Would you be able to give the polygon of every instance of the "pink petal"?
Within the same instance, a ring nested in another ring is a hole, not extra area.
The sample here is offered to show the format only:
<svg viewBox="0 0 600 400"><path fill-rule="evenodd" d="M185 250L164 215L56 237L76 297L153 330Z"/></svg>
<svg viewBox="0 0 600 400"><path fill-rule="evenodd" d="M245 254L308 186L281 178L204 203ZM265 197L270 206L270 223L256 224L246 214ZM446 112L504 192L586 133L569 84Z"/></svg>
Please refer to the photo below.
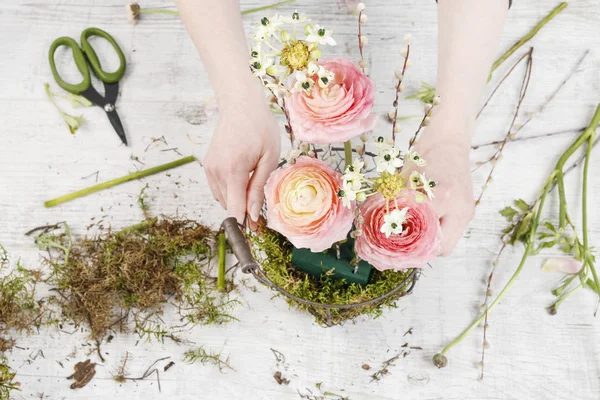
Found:
<svg viewBox="0 0 600 400"><path fill-rule="evenodd" d="M575 274L579 272L581 268L581 262L573 258L562 258L558 259L548 259L541 267L542 271L547 272L558 272L566 274Z"/></svg>

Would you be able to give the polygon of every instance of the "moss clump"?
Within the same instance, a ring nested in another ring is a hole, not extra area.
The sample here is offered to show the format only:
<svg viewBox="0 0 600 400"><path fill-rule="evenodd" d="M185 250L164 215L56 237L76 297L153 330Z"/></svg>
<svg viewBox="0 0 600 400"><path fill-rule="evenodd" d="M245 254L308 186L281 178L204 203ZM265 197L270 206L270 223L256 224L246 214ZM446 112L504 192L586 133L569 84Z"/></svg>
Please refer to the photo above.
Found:
<svg viewBox="0 0 600 400"><path fill-rule="evenodd" d="M334 280L325 275L318 280L312 279L304 272L295 269L291 262L292 245L281 235L267 228L261 228L260 233L251 236L255 255L267 277L277 285L294 295L306 300L325 304L350 305L370 300L385 294L403 283L407 286L404 289L376 304L346 309L330 309L331 319L329 319L325 308L303 304L292 299L286 299L290 304L315 316L317 322L324 325L341 323L355 318L361 315L368 315L375 318L381 315L384 306L394 307L397 299L405 294L411 280L407 279L412 271L374 271L368 284L364 286L353 284L348 285L343 280Z"/></svg>
<svg viewBox="0 0 600 400"><path fill-rule="evenodd" d="M10 333L8 332L27 333L40 324L41 308L34 298L34 289L40 278L38 271L31 271L24 269L18 262L16 269L6 274L9 263L8 256L4 248L0 245L0 334ZM13 339L6 337L0 336L0 400L11 399L10 392L18 389L19 383L14 381L15 373L6 363L5 352L11 350L15 343Z"/></svg>
<svg viewBox="0 0 600 400"><path fill-rule="evenodd" d="M82 323L89 325L92 339L100 340L110 331L125 332L132 329L142 337L161 339L165 337L176 339L173 333L188 325L225 322L235 318L228 314L236 302L214 292L214 279L208 275L214 231L194 221L162 218L145 220L141 223L115 233L111 231L95 237L72 240L67 224L61 234L42 234L36 240L40 248L50 250L51 256L46 260L52 272L48 282L55 287L59 295L56 299L64 315L78 325ZM175 328L165 327L160 317L164 306L170 299L178 309L182 324Z"/></svg>

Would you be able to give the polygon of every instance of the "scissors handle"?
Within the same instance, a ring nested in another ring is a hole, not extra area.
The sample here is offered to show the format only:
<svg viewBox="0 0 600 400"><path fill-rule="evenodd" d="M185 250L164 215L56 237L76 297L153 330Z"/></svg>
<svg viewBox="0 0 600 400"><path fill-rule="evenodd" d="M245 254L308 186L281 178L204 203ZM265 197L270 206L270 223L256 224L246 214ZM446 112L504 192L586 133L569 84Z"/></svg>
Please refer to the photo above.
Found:
<svg viewBox="0 0 600 400"><path fill-rule="evenodd" d="M87 58L88 61L91 68L99 79L105 83L117 83L124 75L126 67L126 62L124 54L113 37L109 34L101 29L92 27L83 31L80 39L83 52ZM113 72L108 72L103 70L99 59L95 51L87 39L92 36L98 36L105 39L110 43L117 54L119 59L119 68Z"/></svg>
<svg viewBox="0 0 600 400"><path fill-rule="evenodd" d="M78 94L89 88L91 84L90 74L84 54L78 44L72 38L66 37L61 37L52 42L49 52L49 61L54 79L61 88L73 94ZM78 84L71 84L63 80L60 76L57 70L54 59L54 54L58 47L65 46L71 48L73 57L77 67L84 79Z"/></svg>

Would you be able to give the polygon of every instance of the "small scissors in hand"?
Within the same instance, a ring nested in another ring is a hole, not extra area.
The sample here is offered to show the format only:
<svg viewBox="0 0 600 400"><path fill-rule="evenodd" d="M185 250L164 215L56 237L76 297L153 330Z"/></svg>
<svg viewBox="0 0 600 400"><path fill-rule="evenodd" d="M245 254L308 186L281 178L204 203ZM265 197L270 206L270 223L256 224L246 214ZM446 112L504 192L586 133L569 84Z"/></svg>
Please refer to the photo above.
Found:
<svg viewBox="0 0 600 400"><path fill-rule="evenodd" d="M49 52L49 60L54 78L60 87L70 93L83 96L91 102L103 108L117 134L123 143L127 146L127 139L120 119L115 108L115 104L118 95L119 81L124 75L126 67L125 57L122 51L112 36L103 30L96 28L88 28L81 33L81 47L71 37L61 37L52 42ZM77 84L70 84L61 78L57 70L54 59L54 54L59 46L66 46L70 48L77 67L83 77L83 81ZM91 36L98 36L107 40L116 52L120 63L119 68L113 72L107 72L103 70L97 55L87 39ZM104 97L98 93L92 85L88 64L96 76L104 83L105 93Z"/></svg>

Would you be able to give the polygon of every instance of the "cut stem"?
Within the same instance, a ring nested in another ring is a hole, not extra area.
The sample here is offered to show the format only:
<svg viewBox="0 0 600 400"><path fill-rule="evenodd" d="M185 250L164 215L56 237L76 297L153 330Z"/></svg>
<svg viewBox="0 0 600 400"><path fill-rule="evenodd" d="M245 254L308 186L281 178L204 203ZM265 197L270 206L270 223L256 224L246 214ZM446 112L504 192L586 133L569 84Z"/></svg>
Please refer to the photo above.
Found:
<svg viewBox="0 0 600 400"><path fill-rule="evenodd" d="M220 232L218 236L218 266L217 289L218 291L223 292L226 290L226 284L225 277L226 271L225 267L226 261L226 236L224 232Z"/></svg>
<svg viewBox="0 0 600 400"><path fill-rule="evenodd" d="M344 154L345 164L345 168L348 168L352 163L352 145L351 140L347 140L349 141L344 142Z"/></svg>
<svg viewBox="0 0 600 400"><path fill-rule="evenodd" d="M562 2L556 7L533 28L533 29L520 39L500 57L494 62L491 68L490 73L488 80L490 79L494 71L507 59L515 52L521 47L535 36L543 26L544 26L565 8L567 7L568 3L566 2Z"/></svg>
<svg viewBox="0 0 600 400"><path fill-rule="evenodd" d="M171 169L190 163L196 160L194 156L189 156L184 158L168 163L140 171L118 178L92 186L54 199L45 202L43 206L50 208L63 203L109 188L134 180L139 179Z"/></svg>
<svg viewBox="0 0 600 400"><path fill-rule="evenodd" d="M246 15L262 11L281 6L293 3L297 0L287 0L279 2L273 4L254 8L242 11L240 15ZM139 12L141 14L167 14L177 16L181 14L177 11L165 9L140 9Z"/></svg>

